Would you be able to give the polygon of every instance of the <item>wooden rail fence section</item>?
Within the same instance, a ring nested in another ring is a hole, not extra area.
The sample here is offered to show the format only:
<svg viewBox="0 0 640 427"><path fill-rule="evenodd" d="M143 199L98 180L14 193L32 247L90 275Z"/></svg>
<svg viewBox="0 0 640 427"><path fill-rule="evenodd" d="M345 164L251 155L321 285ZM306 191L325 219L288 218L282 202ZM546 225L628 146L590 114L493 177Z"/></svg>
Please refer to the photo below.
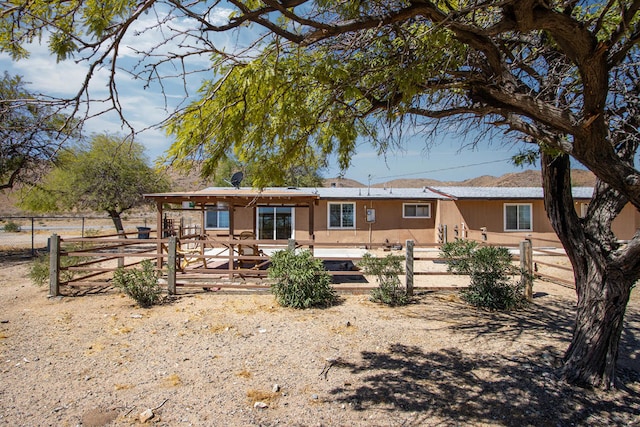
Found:
<svg viewBox="0 0 640 427"><path fill-rule="evenodd" d="M133 268L145 259L154 261L169 294L176 294L179 287L254 289L268 289L267 272L269 253L279 249L296 248L313 250L315 256L334 268L328 270L336 279L361 280L358 286L350 287L348 282L337 288L345 290L372 290L372 285L367 286L363 274L354 267L361 257L351 250L390 249L384 244L322 244L312 241L282 240L271 241L230 238L212 238L205 236L194 236L180 239L176 237L123 238L117 235L85 238L62 238L54 233L49 240L50 268L50 296L61 296L61 286L75 287L109 285L114 271L119 268ZM440 243L419 244L407 239L404 249L405 265L405 283L408 294L412 294L417 287L416 281L419 276L444 276L453 274L445 271L435 271L424 268L429 262L441 264L444 260L439 253ZM568 267L534 259L534 252L531 240L525 240L516 245L505 245L515 253L514 260L519 260L527 298L532 298L533 277L546 279L567 286L573 286L572 282L538 272L538 265L571 271ZM557 250L534 249L537 255L552 256L564 256ZM444 289L449 287L431 286L427 289ZM73 257L76 262L71 263L62 261ZM324 249L325 255L319 254Z"/></svg>

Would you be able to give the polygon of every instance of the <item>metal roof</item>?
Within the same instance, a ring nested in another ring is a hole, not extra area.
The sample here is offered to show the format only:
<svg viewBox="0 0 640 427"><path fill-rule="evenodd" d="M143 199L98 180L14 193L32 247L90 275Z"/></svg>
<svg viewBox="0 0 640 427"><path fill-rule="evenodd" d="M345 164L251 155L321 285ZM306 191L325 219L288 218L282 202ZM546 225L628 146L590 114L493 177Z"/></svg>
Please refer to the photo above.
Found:
<svg viewBox="0 0 640 427"><path fill-rule="evenodd" d="M389 200L396 199L419 200L450 199L450 197L433 191L427 187L419 188L394 188L390 187L386 188L373 187L369 188L365 187L319 187L315 188L306 188L300 189L306 191L313 191L322 199L339 199L343 200L364 199L382 199Z"/></svg>
<svg viewBox="0 0 640 427"><path fill-rule="evenodd" d="M542 187L467 187L447 186L430 187L434 190L438 191L457 199L543 199L543 191ZM591 198L594 189L591 187L574 187L572 190L573 197L579 199L587 199Z"/></svg>
<svg viewBox="0 0 640 427"><path fill-rule="evenodd" d="M469 199L543 199L543 191L541 187L473 187L440 186L436 187L406 188L355 187L304 187L300 188L272 187L259 190L248 187L235 188L231 187L209 187L198 191L148 194L144 197L169 200L187 200L195 198L233 198L237 199L256 198L279 198L290 199L297 198L335 200L434 200ZM590 199L593 192L593 187L573 187L573 197L579 199Z"/></svg>

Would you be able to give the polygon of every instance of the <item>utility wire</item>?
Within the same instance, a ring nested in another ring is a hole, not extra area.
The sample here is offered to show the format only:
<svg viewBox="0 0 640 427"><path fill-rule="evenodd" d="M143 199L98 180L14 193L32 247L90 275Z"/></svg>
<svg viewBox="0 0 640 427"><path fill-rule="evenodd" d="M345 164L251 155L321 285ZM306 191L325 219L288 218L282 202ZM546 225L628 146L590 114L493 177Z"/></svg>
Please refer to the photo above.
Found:
<svg viewBox="0 0 640 427"><path fill-rule="evenodd" d="M428 170L418 172L387 176L375 176L376 178L381 179L396 178L409 176L414 175L419 175L429 173L445 171L460 169L488 164L499 163L512 160L511 156L510 158L495 160L483 162L473 164L457 166Z"/></svg>

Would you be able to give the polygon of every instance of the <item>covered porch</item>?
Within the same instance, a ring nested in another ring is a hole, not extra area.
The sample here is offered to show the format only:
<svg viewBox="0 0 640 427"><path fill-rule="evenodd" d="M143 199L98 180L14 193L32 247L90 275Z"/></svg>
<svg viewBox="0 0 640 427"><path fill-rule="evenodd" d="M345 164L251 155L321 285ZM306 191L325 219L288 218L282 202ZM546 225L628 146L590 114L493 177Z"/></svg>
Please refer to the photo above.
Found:
<svg viewBox="0 0 640 427"><path fill-rule="evenodd" d="M277 250L289 248L307 248L313 251L315 243L314 208L319 196L308 191L293 188L256 190L244 188L210 188L194 192L151 194L144 196L155 201L157 210L156 219L158 264L176 265L176 269L180 274L189 271L190 278L199 279L226 277L230 280L249 277L262 278L266 276L271 254ZM185 218L195 222L185 226Z"/></svg>

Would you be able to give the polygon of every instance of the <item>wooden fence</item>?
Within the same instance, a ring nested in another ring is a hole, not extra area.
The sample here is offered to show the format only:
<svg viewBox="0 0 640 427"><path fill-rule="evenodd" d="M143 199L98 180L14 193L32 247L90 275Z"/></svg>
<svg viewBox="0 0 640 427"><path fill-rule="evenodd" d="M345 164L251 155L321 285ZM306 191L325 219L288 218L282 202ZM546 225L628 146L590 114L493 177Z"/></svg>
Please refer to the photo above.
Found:
<svg viewBox="0 0 640 427"><path fill-rule="evenodd" d="M394 250L383 244L323 244L312 241L284 240L272 241L233 238L215 239L204 236L158 237L154 230L143 230L143 234L124 239L117 235L85 238L62 238L55 234L50 238L50 296L60 295L62 288L75 288L109 286L114 271L119 268L133 268L146 259L152 260L161 273L161 279L169 294L176 294L180 288L268 289L267 270L270 255L274 250L292 248L313 250L314 256L323 260L336 281L338 290L354 292L370 290L374 287L355 266L365 251L377 251ZM417 244L408 239L403 250L396 252L405 256L405 284L409 293L417 289L451 289L451 287L434 284L424 286L424 276L451 276L442 265L444 261L439 252L440 243ZM523 277L527 284L527 296L531 297L531 277L544 278L571 287L573 282L538 272L538 266L571 270L562 264L534 259L534 253L546 257L563 256L562 251L533 248L530 240L525 240L516 245L507 245L514 254L515 261L519 261ZM440 269L425 268L439 263Z"/></svg>

